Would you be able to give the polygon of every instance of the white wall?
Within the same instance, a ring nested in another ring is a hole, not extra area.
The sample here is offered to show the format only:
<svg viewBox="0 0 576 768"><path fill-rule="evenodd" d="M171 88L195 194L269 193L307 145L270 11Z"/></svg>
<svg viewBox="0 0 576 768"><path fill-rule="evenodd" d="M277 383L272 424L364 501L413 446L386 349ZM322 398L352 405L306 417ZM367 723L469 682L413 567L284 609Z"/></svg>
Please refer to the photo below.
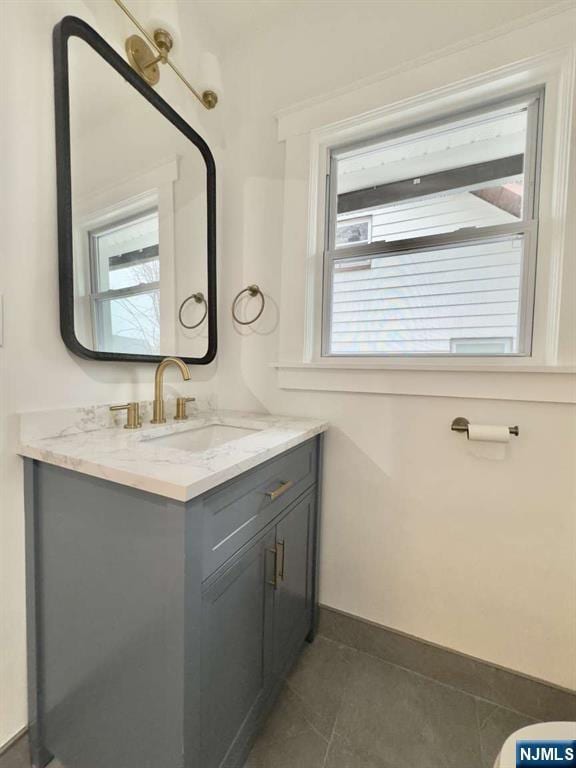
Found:
<svg viewBox="0 0 576 768"><path fill-rule="evenodd" d="M495 30L549 4L543 0L439 2L290 2L261 6L273 27L245 24L240 33L231 22L225 31L218 22L243 15L243 2L131 2L139 17L160 19L176 33L175 56L193 82L210 83L200 68L202 47L227 50L223 101L211 114L197 107L176 81L163 73L160 90L210 142L219 163L220 351L216 365L193 370L194 394L215 393L222 405L325 417L334 424L327 443L321 599L327 604L563 685L576 687L571 651L575 644L574 485L573 476L575 424L572 408L562 404L281 390L271 363L279 358L279 310L283 247L289 259L291 231L283 232L284 202L307 182L284 175L292 160L278 140L274 110L334 90L475 34ZM5 295L5 340L0 352L1 481L0 540L0 745L26 724L23 507L20 461L13 452L15 412L134 399L151 393L152 368L85 362L68 353L59 337L51 42L51 27L64 13L76 13L95 25L120 50L129 28L112 2L69 0L0 1L0 43L5 63L0 122L1 290ZM522 436L504 461L491 461L469 453L461 439L446 428L456 414L487 422L521 424ZM256 280L268 295L267 311L256 329L233 330L229 314L230 299L241 287ZM294 235L294 257L306 222L304 216Z"/></svg>
<svg viewBox="0 0 576 768"><path fill-rule="evenodd" d="M5 74L0 91L0 144L2 237L0 241L0 293L4 294L4 345L0 350L0 491L0 747L27 723L26 698L25 592L24 575L24 528L21 463L14 451L16 412L93 403L122 402L152 395L153 367L84 361L68 353L59 335L57 265L56 196L52 67L52 27L65 14L76 14L92 24L121 52L124 38L134 31L114 3L95 0L32 0L25 2L0 1L0 44L6 59ZM210 116L193 99L169 70L163 71L159 91L206 137L218 156L221 132L218 115ZM163 18L180 41L178 7L171 0L130 4L144 19ZM170 386L202 396L211 392L218 364L192 370L193 381L185 390L174 374L170 373ZM201 76L197 61L202 37L202 23L196 18L191 35L190 61L179 60L193 79ZM182 46L174 54L183 57Z"/></svg>
<svg viewBox="0 0 576 768"><path fill-rule="evenodd" d="M358 77L376 81L375 75L423 57L445 46L461 45L466 36L492 35L495 54L485 65L490 70L507 58L507 25L550 5L546 3L324 3L299 4L273 29L228 52L226 75L227 154L223 212L225 273L221 288L225 308L237 289L255 281L268 293L268 310L255 328L233 331L222 323L219 392L220 403L327 418L333 425L327 440L320 599L328 605L563 686L576 688L576 564L573 551L576 540L576 416L570 404L508 400L493 374L478 374L493 392L468 398L364 394L306 389L311 373L290 371L290 382L303 391L280 388L277 372L269 365L280 359L301 360L303 320L288 305L303 306L302 264L306 254L308 177L302 167L309 140L294 117L294 139L279 144L274 114L296 102L326 96L337 113L339 89L346 93L346 104L363 108L358 91L348 86ZM520 424L522 434L503 454L475 449L448 429L458 414L483 423ZM469 58L466 46L449 62L456 81ZM546 373L541 381L542 399L553 398L559 380ZM568 29L575 19L565 14L540 23ZM412 90L429 88L425 66ZM245 388L238 387L236 368L241 366ZM451 374L445 374L446 392L450 392ZM452 394L465 394L452 384ZM284 312L277 313L282 294ZM538 39L538 25L529 34Z"/></svg>

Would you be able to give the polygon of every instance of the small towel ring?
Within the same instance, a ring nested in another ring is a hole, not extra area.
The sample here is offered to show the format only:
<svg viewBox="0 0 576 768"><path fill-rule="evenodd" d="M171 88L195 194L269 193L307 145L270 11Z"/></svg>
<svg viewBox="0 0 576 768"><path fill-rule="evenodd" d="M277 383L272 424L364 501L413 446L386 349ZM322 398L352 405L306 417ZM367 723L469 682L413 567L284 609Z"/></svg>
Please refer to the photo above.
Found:
<svg viewBox="0 0 576 768"><path fill-rule="evenodd" d="M180 306L178 315L180 324L185 328L190 330L199 327L204 321L208 312L208 307L206 299L202 292L198 292L191 295L184 300ZM198 322L192 325L189 325L184 322L182 315L184 308L190 300L194 300L198 304L204 303L204 311L202 317Z"/></svg>
<svg viewBox="0 0 576 768"><path fill-rule="evenodd" d="M241 290L235 297L232 303L232 315L235 322L241 325L250 325L260 318L265 308L265 297L258 285L254 284ZM247 293L252 297L259 295L261 300L261 305L259 310L253 318L249 320L243 320L239 319L236 313L236 305L241 296L246 293Z"/></svg>

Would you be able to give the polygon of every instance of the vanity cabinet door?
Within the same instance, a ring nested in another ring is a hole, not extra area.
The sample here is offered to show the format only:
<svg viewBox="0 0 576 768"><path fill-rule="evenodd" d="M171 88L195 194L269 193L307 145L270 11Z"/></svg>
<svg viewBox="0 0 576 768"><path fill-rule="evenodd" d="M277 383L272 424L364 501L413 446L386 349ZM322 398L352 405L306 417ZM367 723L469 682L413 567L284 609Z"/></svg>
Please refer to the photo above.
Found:
<svg viewBox="0 0 576 768"><path fill-rule="evenodd" d="M315 489L296 503L278 524L276 531L276 545L277 555L275 603L274 612L274 666L276 676L283 676L287 671L286 667L292 660L297 648L302 644L311 627L312 603L312 551L311 546L316 498Z"/></svg>
<svg viewBox="0 0 576 768"><path fill-rule="evenodd" d="M249 732L251 723L257 718L271 673L270 643L273 614L273 554L275 541L273 529L249 548L233 559L226 571L209 582L202 599L202 729L201 768L217 768L222 765L235 765L234 753L242 750L244 742L243 734Z"/></svg>

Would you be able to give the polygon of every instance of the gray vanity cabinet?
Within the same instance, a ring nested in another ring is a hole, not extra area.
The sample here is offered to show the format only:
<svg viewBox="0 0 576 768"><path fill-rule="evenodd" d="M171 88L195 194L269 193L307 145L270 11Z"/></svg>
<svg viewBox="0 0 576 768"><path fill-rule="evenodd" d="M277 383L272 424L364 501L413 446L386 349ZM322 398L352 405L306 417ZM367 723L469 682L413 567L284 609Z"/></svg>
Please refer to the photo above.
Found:
<svg viewBox="0 0 576 768"><path fill-rule="evenodd" d="M202 767L207 768L218 768L236 740L242 741L243 726L256 719L270 678L271 666L271 650L269 640L273 617L273 592L268 583L269 555L276 543L273 529L235 558L233 563L206 588L202 597L202 728L201 737Z"/></svg>
<svg viewBox="0 0 576 768"><path fill-rule="evenodd" d="M277 524L273 524L256 542L244 548L216 578L209 580L203 594L202 625L202 768L239 765L238 756L242 755L277 686L288 670L311 629L312 587L312 561L310 557L316 499L316 492L315 488L289 507Z"/></svg>
<svg viewBox="0 0 576 768"><path fill-rule="evenodd" d="M67 768L242 768L253 742L306 638L313 638L316 610L316 575L321 437L317 437L268 461L189 502L179 502L33 460L26 459L26 501L30 705L30 732L34 768L44 768L53 755Z"/></svg>
<svg viewBox="0 0 576 768"><path fill-rule="evenodd" d="M277 676L285 674L296 649L300 647L310 628L312 572L312 559L310 555L310 549L313 538L313 525L315 518L315 493L308 493L279 521L276 531L277 571L277 588L275 593L274 620L274 665Z"/></svg>

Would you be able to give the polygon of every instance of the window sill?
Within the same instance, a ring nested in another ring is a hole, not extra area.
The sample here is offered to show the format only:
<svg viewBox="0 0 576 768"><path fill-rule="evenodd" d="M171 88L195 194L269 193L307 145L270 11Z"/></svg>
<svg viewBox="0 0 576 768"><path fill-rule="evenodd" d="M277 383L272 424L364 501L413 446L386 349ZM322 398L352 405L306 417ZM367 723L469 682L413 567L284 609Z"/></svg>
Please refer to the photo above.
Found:
<svg viewBox="0 0 576 768"><path fill-rule="evenodd" d="M310 362L284 361L272 363L271 367L278 369L279 385L281 389L399 395L549 402L576 403L576 368L569 366L548 366L506 363L499 364L443 363L436 361L361 361L345 359Z"/></svg>
<svg viewBox="0 0 576 768"><path fill-rule="evenodd" d="M486 363L482 362L474 363L454 362L444 363L437 360L424 359L398 360L339 358L332 357L317 361L283 361L271 363L271 367L279 369L378 370L442 371L505 373L553 373L576 374L576 366L540 365L525 363L523 359L516 364L509 362Z"/></svg>

